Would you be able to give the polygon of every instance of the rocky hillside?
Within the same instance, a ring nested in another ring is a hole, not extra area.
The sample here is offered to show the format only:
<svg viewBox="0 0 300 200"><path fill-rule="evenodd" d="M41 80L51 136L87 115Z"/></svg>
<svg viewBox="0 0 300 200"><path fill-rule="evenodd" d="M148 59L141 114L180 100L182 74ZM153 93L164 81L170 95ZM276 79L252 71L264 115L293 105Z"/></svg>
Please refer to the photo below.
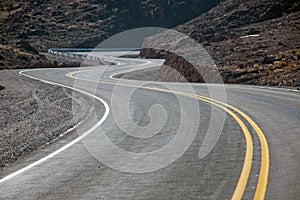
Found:
<svg viewBox="0 0 300 200"><path fill-rule="evenodd" d="M300 3L295 0L263 0L259 1L251 0L225 0L209 11L190 21L177 27L176 30L186 34L198 42L202 44L211 56L221 72L224 82L229 83L235 83L286 86L300 87L300 67L299 63L300 45ZM201 77L190 63L185 62L174 54L169 53L166 57L165 65L161 67L156 79L163 81L177 81L184 80L202 82ZM141 57L162 57L161 52L146 49L141 52ZM176 69L184 78L172 75L168 72ZM165 43L164 37L159 36L151 39L161 41L157 43ZM173 45L178 44L173 40ZM147 42L153 42L149 39Z"/></svg>
<svg viewBox="0 0 300 200"><path fill-rule="evenodd" d="M177 25L175 29L189 36L203 45L213 59L226 83L240 83L299 87L299 70L300 28L300 4L298 0L213 0L209 1L203 0L169 0L165 1L153 0L130 0L126 1L120 0L55 0L51 1L37 0L12 0L10 1L0 1L0 69L32 67L48 67L73 65L74 63L61 64L55 61L51 61L39 53L51 47L94 47L102 41L112 35L132 28L152 26L172 28ZM184 80L200 82L204 80L191 65L174 54L167 54L166 62L161 68L156 79L163 81L177 81ZM159 57L166 56L165 52L163 53L151 50L143 50L140 56L149 57ZM184 77L176 76L168 73L171 67ZM164 37L154 38L157 43L165 43Z"/></svg>
<svg viewBox="0 0 300 200"><path fill-rule="evenodd" d="M133 28L149 26L168 27L173 27L196 17L212 8L220 2L220 0L169 0L165 1L153 0L130 0L126 1L122 0L55 0L50 1L40 0L12 0L8 1L0 1L0 69L30 66L37 63L44 62L45 58L37 53L44 50L45 52L48 48L59 47L93 47L108 37L119 32Z"/></svg>

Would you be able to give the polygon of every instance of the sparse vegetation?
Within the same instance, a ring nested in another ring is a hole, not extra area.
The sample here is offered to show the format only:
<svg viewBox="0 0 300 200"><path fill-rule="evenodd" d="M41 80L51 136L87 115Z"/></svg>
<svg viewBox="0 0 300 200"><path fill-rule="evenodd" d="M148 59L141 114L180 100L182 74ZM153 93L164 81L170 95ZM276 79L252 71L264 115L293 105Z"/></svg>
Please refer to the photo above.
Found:
<svg viewBox="0 0 300 200"><path fill-rule="evenodd" d="M224 66L220 67L221 73L225 79L226 82L233 83L239 83L242 78L248 77L247 82L253 84L253 83L265 85L289 86L294 87L300 87L300 60L298 56L296 56L300 49L293 49L283 52L279 52L278 55L269 55L268 57L276 58L280 59L270 64L255 64L251 67L241 69L234 65L228 66Z"/></svg>
<svg viewBox="0 0 300 200"><path fill-rule="evenodd" d="M223 1L212 10L186 23L176 27L176 30L185 33L203 45L218 67L225 83L246 84L272 85L277 86L300 87L300 69L299 65L300 47L300 25L299 21L300 13L300 5L298 1L275 0L277 1L268 0L256 1L249 0L247 1ZM185 76L186 80L192 81L192 77L187 72L182 70L181 64L173 57L166 61L170 66ZM154 58L160 56L158 52L147 50L142 50L141 56ZM158 80L176 81L165 71L160 71ZM154 40L158 40L162 43L167 42L162 38L154 38Z"/></svg>

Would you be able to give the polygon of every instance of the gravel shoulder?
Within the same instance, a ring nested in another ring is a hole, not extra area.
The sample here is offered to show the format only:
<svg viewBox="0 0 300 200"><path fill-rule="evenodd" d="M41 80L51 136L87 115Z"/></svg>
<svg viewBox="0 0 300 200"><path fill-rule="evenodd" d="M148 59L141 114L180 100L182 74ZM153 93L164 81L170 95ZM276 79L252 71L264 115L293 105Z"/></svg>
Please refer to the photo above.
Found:
<svg viewBox="0 0 300 200"><path fill-rule="evenodd" d="M4 70L0 72L0 85L4 87L0 92L0 167L2 168L8 164L12 163L19 158L24 156L53 142L77 124L85 119L92 109L89 97L76 93L71 90L64 88L47 84L19 75L17 71ZM73 117L72 108L72 104L80 104L75 107L82 109L76 113L76 117ZM72 101L75 97L77 101Z"/></svg>

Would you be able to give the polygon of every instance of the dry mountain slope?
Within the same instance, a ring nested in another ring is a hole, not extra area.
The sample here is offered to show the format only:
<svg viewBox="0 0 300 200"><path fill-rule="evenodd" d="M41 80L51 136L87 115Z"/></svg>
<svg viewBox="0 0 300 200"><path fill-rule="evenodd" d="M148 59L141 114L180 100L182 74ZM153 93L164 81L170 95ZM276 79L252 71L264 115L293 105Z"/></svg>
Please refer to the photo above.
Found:
<svg viewBox="0 0 300 200"><path fill-rule="evenodd" d="M263 0L259 1L253 0L225 0L211 10L188 22L177 27L176 30L186 34L198 42L202 44L212 57L219 69L223 78L225 83L235 83L269 85L300 87L300 67L299 63L300 45L300 3L294 0L290 1L284 0ZM190 64L174 54L169 53L166 57L165 65L161 67L156 79L163 81L179 81L185 79L189 81L201 81L201 76ZM161 52L145 49L141 53L141 57L161 57ZM164 37L154 37L147 42L166 43ZM176 70L185 78L172 76L168 71Z"/></svg>
<svg viewBox="0 0 300 200"><path fill-rule="evenodd" d="M0 68L13 68L17 65L21 67L29 66L35 63L46 61L44 57L39 55L38 52L45 51L49 48L58 47L94 47L102 41L112 35L122 31L138 27L152 26L167 27L173 27L189 20L210 9L219 3L220 0L213 0L208 2L204 0L170 0L166 1L152 0L142 0L144 1L132 0L127 1L119 0L114 1L108 0L55 0L51 1L39 0L31 1L19 0L13 0L9 1L0 1L0 38L2 46L0 46Z"/></svg>

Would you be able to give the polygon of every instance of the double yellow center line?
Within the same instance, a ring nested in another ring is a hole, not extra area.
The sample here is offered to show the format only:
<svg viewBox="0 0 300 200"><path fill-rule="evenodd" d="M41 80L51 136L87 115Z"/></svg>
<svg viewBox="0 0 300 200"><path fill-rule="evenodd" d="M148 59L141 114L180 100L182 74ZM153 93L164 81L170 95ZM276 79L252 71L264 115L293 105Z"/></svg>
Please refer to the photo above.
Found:
<svg viewBox="0 0 300 200"><path fill-rule="evenodd" d="M95 70L98 68L93 68L95 69L90 69L72 72L68 73L67 76L72 78L90 82L128 87L142 88L142 89L158 91L168 93L172 93L193 98L197 99L210 104L218 107L222 109L235 119L241 128L245 137L246 141L246 151L243 165L241 173L233 194L231 200L242 199L250 174L252 164L253 154L253 142L252 137L247 127L243 121L237 114L238 114L251 125L258 137L260 142L261 150L261 164L260 169L259 176L254 197L255 200L265 199L268 182L269 170L270 163L268 142L262 131L256 123L247 115L243 112L237 108L220 101L215 100L207 97L190 93L159 88L154 87L140 86L135 85L131 84L117 83L105 81L99 81L76 77L76 74L83 72Z"/></svg>

